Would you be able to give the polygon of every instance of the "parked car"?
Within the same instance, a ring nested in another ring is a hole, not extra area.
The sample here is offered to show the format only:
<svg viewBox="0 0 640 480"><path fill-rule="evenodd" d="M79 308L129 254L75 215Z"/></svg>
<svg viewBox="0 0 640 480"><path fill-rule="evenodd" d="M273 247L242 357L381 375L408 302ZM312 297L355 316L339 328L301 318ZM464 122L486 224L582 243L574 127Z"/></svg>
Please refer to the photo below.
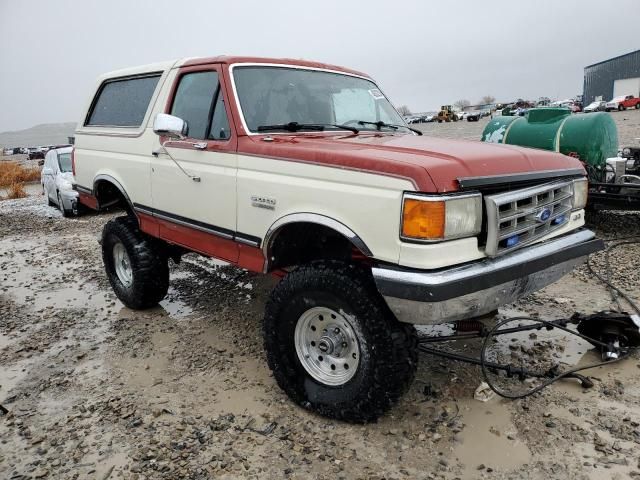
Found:
<svg viewBox="0 0 640 480"><path fill-rule="evenodd" d="M3 155L13 155L13 148L6 148L4 149L3 150Z"/></svg>
<svg viewBox="0 0 640 480"><path fill-rule="evenodd" d="M466 117L467 121L471 122L472 121L479 121L482 116L482 112L480 111L470 111L472 112L467 112Z"/></svg>
<svg viewBox="0 0 640 480"><path fill-rule="evenodd" d="M624 109L632 108L639 109L640 109L640 97L638 97L631 95L627 95L621 103Z"/></svg>
<svg viewBox="0 0 640 480"><path fill-rule="evenodd" d="M606 111L618 110L620 111L624 110L628 108L640 108L640 98L636 97L632 95L626 95L624 96L619 96L614 98L606 104Z"/></svg>
<svg viewBox="0 0 640 480"><path fill-rule="evenodd" d="M584 108L584 113L600 111L605 111L607 102L603 101L594 101Z"/></svg>
<svg viewBox="0 0 640 480"><path fill-rule="evenodd" d="M43 168L41 174L41 183L43 187L43 192L47 201L50 206L56 205L65 217L78 214L78 192L73 189L75 182L72 170L72 148L68 147L49 150L45 156Z"/></svg>
<svg viewBox="0 0 640 480"><path fill-rule="evenodd" d="M39 159L44 159L45 155L45 154L40 148L36 147L32 147L28 149L27 158L28 160Z"/></svg>
<svg viewBox="0 0 640 480"><path fill-rule="evenodd" d="M348 69L306 61L225 56L182 60L123 70L99 77L76 132L75 171L80 202L96 210L120 205L128 214L111 220L103 228L101 246L106 275L118 298L131 309L150 309L166 296L169 285L169 257L177 261L188 251L215 257L255 272L272 273L281 278L266 306L263 327L266 356L276 382L299 405L329 417L358 422L373 421L391 407L407 389L415 376L418 358L415 324L437 324L480 316L554 282L603 245L584 225L587 183L581 160L554 152L503 145L428 137L410 129L369 75ZM127 109L119 108L125 99L136 98Z"/></svg>

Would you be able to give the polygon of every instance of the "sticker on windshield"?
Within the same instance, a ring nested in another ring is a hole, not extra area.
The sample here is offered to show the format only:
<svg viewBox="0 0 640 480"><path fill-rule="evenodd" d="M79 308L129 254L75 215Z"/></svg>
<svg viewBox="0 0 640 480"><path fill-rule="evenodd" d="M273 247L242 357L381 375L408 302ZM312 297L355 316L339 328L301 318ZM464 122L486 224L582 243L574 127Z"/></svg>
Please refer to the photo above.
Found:
<svg viewBox="0 0 640 480"><path fill-rule="evenodd" d="M379 89L370 89L369 92L373 98L377 100L385 98L384 97L384 96Z"/></svg>

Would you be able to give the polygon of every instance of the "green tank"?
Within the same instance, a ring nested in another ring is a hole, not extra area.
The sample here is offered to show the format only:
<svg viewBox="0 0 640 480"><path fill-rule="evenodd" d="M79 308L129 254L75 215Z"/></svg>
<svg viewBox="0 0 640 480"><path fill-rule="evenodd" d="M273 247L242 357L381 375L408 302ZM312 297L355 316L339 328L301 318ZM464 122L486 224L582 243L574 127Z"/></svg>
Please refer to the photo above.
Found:
<svg viewBox="0 0 640 480"><path fill-rule="evenodd" d="M598 169L605 168L606 159L617 156L618 146L618 138L616 126L610 114L603 112L599 112L573 115L569 108L554 108L545 107L530 109L523 117L501 116L496 117L489 122L482 133L482 141L515 145L550 150L577 157L589 165Z"/></svg>

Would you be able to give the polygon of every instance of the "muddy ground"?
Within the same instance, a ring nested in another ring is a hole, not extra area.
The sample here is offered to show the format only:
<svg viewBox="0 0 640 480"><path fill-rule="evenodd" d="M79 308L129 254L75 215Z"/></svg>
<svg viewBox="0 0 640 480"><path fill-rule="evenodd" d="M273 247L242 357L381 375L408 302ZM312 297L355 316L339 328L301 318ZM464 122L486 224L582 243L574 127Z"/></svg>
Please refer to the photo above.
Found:
<svg viewBox="0 0 640 480"><path fill-rule="evenodd" d="M408 394L379 423L356 426L324 419L293 405L277 386L266 365L260 327L263 306L275 281L192 255L172 267L170 293L159 307L141 313L124 308L112 293L103 270L98 237L103 225L113 214L90 215L66 220L39 195L24 199L0 202L0 403L9 413L0 416L0 478L159 479L253 478L374 479L481 478L502 479L596 479L640 477L640 361L638 356L587 371L595 386L584 390L576 380L561 381L533 397L513 401L494 397L485 403L473 398L482 376L479 368L422 353L417 378ZM552 286L500 311L500 317L528 314L547 319L570 316L575 310L588 313L615 307L607 290L583 266ZM589 345L554 333L504 339L505 352L518 361L552 358L562 363L587 365L600 359ZM637 243L611 251L612 280L640 302L640 248ZM589 219L604 238L640 235L640 214L603 212ZM463 122L451 125L426 125L441 135L471 136L481 125ZM463 352L477 352L477 341L459 341L451 348ZM604 253L593 257L594 269L604 271Z"/></svg>

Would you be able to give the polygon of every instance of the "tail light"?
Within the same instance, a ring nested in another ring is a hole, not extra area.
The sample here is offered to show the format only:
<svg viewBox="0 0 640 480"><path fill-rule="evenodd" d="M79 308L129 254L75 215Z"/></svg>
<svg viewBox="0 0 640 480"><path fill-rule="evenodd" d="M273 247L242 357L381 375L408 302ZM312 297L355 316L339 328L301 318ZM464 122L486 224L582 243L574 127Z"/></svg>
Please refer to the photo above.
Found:
<svg viewBox="0 0 640 480"><path fill-rule="evenodd" d="M72 171L74 178L76 174L75 155L75 147L73 147L71 153Z"/></svg>

